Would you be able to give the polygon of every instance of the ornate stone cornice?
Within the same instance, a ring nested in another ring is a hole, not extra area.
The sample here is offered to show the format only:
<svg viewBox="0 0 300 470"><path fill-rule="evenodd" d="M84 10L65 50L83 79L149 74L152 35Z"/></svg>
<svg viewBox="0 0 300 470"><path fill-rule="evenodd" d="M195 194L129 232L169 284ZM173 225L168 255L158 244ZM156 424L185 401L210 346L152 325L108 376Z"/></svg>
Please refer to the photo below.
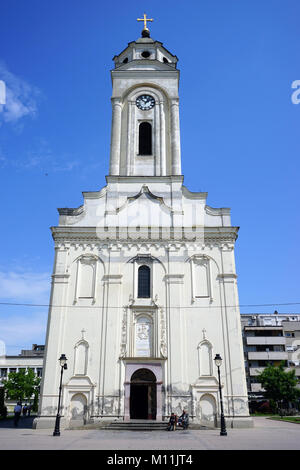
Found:
<svg viewBox="0 0 300 470"><path fill-rule="evenodd" d="M200 240L205 243L234 243L237 237L239 227L204 227L194 228L183 227L167 228L167 235L164 228L157 227L152 230L150 239L148 227L139 227L139 229L128 227L115 227L106 228L102 227L79 227L59 226L57 227L51 227L52 234L54 241L67 242L76 242L81 243L85 242L102 243L108 243L117 241L120 243L160 243L164 245L171 242L182 243L194 243Z"/></svg>
<svg viewBox="0 0 300 470"><path fill-rule="evenodd" d="M118 183L135 182L149 184L153 182L155 183L158 182L165 182L169 183L176 182L182 183L183 181L183 176L181 175L159 176L122 176L110 175L105 177L108 184L111 183Z"/></svg>
<svg viewBox="0 0 300 470"><path fill-rule="evenodd" d="M76 216L81 215L84 211L84 207L83 205L76 208L59 208L57 209L59 213L60 216Z"/></svg>
<svg viewBox="0 0 300 470"><path fill-rule="evenodd" d="M210 215L216 216L217 215L230 215L231 208L213 208L207 205L205 207L205 212Z"/></svg>

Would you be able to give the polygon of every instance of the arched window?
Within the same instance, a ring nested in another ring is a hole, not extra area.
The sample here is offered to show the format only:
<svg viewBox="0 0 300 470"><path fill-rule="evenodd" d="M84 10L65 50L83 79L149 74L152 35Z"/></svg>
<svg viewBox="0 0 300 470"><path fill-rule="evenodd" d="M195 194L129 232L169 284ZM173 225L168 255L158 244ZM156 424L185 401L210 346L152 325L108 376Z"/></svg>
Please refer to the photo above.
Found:
<svg viewBox="0 0 300 470"><path fill-rule="evenodd" d="M152 155L152 127L150 123L148 122L141 122L139 126L139 155Z"/></svg>
<svg viewBox="0 0 300 470"><path fill-rule="evenodd" d="M150 269L148 266L144 265L139 267L138 272L138 297L141 298L149 298L150 296Z"/></svg>

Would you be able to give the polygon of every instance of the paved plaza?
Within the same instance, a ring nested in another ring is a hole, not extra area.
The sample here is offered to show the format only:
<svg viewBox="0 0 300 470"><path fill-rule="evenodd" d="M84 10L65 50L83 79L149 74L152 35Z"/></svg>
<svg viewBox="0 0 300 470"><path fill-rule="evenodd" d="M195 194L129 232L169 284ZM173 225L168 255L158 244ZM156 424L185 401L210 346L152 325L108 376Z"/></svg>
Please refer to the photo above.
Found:
<svg viewBox="0 0 300 470"><path fill-rule="evenodd" d="M226 437L220 436L218 430L176 430L175 432L159 431L146 432L97 430L62 430L60 437L52 437L52 430L35 430L31 428L31 418L22 418L18 428L14 428L12 420L0 423L0 435L1 449L6 450L115 450L222 450L300 450L300 425L292 423L274 421L258 416L254 421L254 429L229 429Z"/></svg>

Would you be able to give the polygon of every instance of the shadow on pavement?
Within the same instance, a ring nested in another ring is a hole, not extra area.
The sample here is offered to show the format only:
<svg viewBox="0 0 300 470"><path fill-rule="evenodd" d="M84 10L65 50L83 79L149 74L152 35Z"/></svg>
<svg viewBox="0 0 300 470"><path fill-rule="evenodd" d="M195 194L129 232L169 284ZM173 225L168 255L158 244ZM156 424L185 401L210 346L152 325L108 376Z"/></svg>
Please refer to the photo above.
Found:
<svg viewBox="0 0 300 470"><path fill-rule="evenodd" d="M11 428L28 429L32 428L33 421L36 416L37 415L32 415L29 417L20 417L17 428L16 426L15 428L13 416L3 420L0 420L0 428Z"/></svg>

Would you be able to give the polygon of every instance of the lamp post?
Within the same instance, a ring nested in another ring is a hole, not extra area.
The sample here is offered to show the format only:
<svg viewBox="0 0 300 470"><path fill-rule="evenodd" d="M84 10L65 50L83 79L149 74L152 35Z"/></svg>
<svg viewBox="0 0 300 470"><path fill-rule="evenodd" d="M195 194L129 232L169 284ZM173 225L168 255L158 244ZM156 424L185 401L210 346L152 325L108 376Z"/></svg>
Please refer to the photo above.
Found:
<svg viewBox="0 0 300 470"><path fill-rule="evenodd" d="M223 436L227 436L226 426L225 421L223 409L222 391L221 388L220 371L220 367L222 363L222 359L220 355L221 354L216 354L215 358L214 359L216 365L218 369L219 390L220 396L221 416L221 428L220 435Z"/></svg>
<svg viewBox="0 0 300 470"><path fill-rule="evenodd" d="M60 403L61 399L62 383L63 370L66 370L67 368L67 362L66 364L67 359L65 355L66 354L61 354L59 360L61 368L60 383L59 391L59 395L58 408L56 417L55 426L53 434L53 436L60 436Z"/></svg>

